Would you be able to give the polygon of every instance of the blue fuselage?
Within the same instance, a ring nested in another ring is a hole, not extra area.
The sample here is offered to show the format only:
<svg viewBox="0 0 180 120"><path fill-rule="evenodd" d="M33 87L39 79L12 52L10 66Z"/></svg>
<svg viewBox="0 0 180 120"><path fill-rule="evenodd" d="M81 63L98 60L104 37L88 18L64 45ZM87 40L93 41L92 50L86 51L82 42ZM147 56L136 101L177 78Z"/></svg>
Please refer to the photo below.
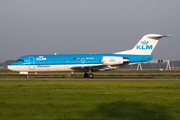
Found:
<svg viewBox="0 0 180 120"><path fill-rule="evenodd" d="M28 55L20 57L16 62L9 64L12 65L67 65L84 64L101 64L102 62L102 57L109 56L114 56L121 57L129 59L128 63L143 62L149 61L153 59L153 56L151 55L133 55L115 54L67 54L63 55L58 54L56 55Z"/></svg>

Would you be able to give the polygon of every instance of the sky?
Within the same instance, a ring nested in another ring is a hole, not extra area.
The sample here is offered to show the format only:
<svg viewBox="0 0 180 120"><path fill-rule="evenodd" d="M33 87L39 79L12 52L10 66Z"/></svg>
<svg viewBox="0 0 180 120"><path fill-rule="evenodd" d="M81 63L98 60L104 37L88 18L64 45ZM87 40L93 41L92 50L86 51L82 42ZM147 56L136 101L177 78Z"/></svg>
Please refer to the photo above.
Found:
<svg viewBox="0 0 180 120"><path fill-rule="evenodd" d="M24 55L45 54L55 54L53 53L63 54L109 53L113 53L122 51L132 49L136 44L144 35L149 34L173 35L173 37L164 38L160 40L153 52L154 59L173 60L180 60L180 17L180 0L0 0L0 61L15 60L19 57Z"/></svg>

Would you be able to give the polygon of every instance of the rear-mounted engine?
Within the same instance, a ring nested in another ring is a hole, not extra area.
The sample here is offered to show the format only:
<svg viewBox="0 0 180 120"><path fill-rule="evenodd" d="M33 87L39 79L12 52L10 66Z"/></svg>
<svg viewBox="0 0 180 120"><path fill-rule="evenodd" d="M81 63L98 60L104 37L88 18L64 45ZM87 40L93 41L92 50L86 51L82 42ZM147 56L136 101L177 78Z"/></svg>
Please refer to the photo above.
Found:
<svg viewBox="0 0 180 120"><path fill-rule="evenodd" d="M120 57L112 56L104 56L106 57L102 57L102 64L107 65L115 65L122 64L129 61L127 58Z"/></svg>

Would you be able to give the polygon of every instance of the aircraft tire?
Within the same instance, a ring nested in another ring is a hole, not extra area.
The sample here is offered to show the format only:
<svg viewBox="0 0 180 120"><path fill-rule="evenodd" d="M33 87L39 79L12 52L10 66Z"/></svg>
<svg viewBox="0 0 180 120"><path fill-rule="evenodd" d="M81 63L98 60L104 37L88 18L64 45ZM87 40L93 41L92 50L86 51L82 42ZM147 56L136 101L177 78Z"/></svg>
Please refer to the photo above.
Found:
<svg viewBox="0 0 180 120"><path fill-rule="evenodd" d="M84 78L89 78L89 73L88 75L85 71Z"/></svg>
<svg viewBox="0 0 180 120"><path fill-rule="evenodd" d="M94 78L94 75L91 73L89 73L88 76L90 78Z"/></svg>

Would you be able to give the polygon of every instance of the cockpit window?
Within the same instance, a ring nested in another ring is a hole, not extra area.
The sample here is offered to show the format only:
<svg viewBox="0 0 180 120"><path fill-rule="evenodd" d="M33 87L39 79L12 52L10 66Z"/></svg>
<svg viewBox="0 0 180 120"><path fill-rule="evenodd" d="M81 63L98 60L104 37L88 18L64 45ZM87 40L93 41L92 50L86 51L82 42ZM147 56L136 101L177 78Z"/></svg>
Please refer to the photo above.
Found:
<svg viewBox="0 0 180 120"><path fill-rule="evenodd" d="M24 60L17 60L17 62L24 62Z"/></svg>

